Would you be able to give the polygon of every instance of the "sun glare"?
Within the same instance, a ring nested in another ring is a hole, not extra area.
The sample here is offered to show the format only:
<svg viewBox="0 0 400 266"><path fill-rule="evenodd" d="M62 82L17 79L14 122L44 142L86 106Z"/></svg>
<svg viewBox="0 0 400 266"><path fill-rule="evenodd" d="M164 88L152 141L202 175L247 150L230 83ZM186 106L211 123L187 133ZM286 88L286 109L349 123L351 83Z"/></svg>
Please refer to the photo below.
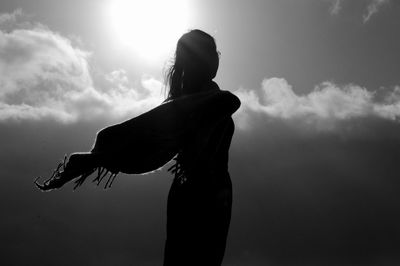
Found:
<svg viewBox="0 0 400 266"><path fill-rule="evenodd" d="M106 8L107 15L113 36L119 45L126 46L141 57L147 60L155 60L168 53L172 50L180 36L187 30L188 24L188 11L187 0L112 0Z"/></svg>

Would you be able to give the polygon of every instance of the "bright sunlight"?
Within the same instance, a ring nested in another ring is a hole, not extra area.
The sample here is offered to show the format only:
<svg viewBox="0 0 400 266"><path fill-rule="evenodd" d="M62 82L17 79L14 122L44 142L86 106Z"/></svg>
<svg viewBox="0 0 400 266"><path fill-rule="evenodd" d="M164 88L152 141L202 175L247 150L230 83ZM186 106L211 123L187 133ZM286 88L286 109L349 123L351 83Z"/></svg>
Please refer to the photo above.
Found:
<svg viewBox="0 0 400 266"><path fill-rule="evenodd" d="M128 46L130 50L145 60L156 60L172 51L178 39L188 28L188 11L187 0L111 0L109 4L106 8L106 12L111 28L112 33L118 44L125 47Z"/></svg>

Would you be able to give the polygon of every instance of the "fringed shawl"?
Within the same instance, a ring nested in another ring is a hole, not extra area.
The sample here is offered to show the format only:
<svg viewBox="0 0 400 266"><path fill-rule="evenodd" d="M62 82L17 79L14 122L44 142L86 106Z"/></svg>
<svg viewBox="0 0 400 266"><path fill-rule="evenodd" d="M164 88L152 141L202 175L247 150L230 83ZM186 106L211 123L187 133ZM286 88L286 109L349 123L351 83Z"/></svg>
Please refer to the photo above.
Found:
<svg viewBox="0 0 400 266"><path fill-rule="evenodd" d="M183 137L192 123L192 119L199 116L209 120L217 120L229 117L239 108L240 102L238 98L228 91L220 91L216 83L212 82L209 86L213 88L204 92L183 96L177 99L166 102L151 110L125 122L107 127L98 132L92 150L85 153L74 153L64 159L57 167L50 178L42 184L38 183L36 178L35 183L40 190L47 191L59 188L71 180L75 180L75 188L81 185L87 177L96 172L98 176L92 181L98 184L108 175L105 188L110 187L118 173L135 174L141 174L157 170L173 159L179 151Z"/></svg>

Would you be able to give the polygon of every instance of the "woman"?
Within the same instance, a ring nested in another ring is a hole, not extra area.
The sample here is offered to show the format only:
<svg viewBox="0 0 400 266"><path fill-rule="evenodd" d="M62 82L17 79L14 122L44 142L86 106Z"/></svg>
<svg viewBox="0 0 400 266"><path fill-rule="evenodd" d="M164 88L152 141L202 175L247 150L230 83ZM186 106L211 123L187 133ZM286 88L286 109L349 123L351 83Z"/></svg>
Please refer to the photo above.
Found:
<svg viewBox="0 0 400 266"><path fill-rule="evenodd" d="M98 132L92 150L88 152L72 154L57 166L52 176L42 184L35 180L37 187L44 192L59 188L75 179L75 188L80 186L91 174L97 172L97 176L94 180L99 184L106 178L105 188L110 187L118 173L139 174L155 170L167 163L176 154L176 164L169 169L175 176L168 198L167 223L167 237L165 251L164 265L198 265L207 266L220 265L223 258L231 213L232 187L228 171L228 152L234 129L234 125L231 116L240 106L240 100L228 91L221 91L212 80L215 76L219 65L219 56L214 39L204 31L194 30L183 35L178 42L174 62L167 75L169 90L167 102L139 116L118 124L107 127Z"/></svg>
<svg viewBox="0 0 400 266"><path fill-rule="evenodd" d="M181 146L176 159L176 164L169 170L176 175L168 196L167 215L167 237L164 258L164 266L175 265L221 265L223 259L231 216L232 186L228 170L228 153L235 126L230 115L240 107L240 100L231 93L227 100L217 105L210 104L194 115L186 118L188 129L180 142ZM212 80L216 75L219 64L219 57L214 38L201 30L192 30L181 37L177 44L174 63L167 74L167 81L169 85L168 100L174 100L179 110L180 99L190 96L203 94L211 97L220 93L218 86Z"/></svg>

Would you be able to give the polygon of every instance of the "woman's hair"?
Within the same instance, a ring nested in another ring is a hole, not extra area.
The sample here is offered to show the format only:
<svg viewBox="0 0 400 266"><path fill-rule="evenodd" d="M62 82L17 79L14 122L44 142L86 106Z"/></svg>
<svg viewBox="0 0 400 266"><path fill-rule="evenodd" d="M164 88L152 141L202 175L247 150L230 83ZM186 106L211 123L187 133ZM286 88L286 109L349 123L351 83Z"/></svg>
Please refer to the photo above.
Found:
<svg viewBox="0 0 400 266"><path fill-rule="evenodd" d="M215 76L218 68L219 60L219 53L216 48L216 44L214 38L210 35L203 31L196 29L183 34L179 40L178 40L174 59L173 63L166 73L166 85L169 86L167 100L174 99L182 95L192 93L197 91L207 82L212 80Z"/></svg>

